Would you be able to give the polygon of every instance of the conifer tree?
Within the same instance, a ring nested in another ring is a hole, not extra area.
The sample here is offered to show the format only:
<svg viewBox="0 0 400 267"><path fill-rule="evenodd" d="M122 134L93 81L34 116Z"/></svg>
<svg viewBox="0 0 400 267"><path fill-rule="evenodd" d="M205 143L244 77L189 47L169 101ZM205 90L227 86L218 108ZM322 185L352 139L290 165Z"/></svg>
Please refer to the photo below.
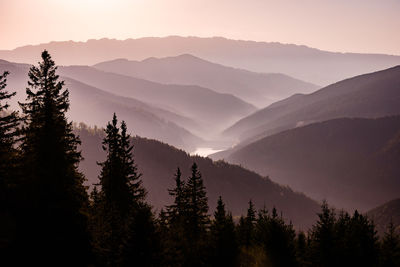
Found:
<svg viewBox="0 0 400 267"><path fill-rule="evenodd" d="M10 164L10 160L15 152L15 144L16 138L18 134L17 128L19 121L17 112L8 110L9 106L7 101L11 99L17 93L9 93L6 89L6 78L9 74L6 70L0 77L0 178L4 178L8 175L7 171ZM0 182L0 186L6 181L2 180Z"/></svg>
<svg viewBox="0 0 400 267"><path fill-rule="evenodd" d="M339 264L349 264L353 266L359 265L364 266L377 266L378 262L378 242L377 233L374 224L365 216L361 214L356 210L350 220L347 233L345 237L346 248L348 252L349 257L341 262Z"/></svg>
<svg viewBox="0 0 400 267"><path fill-rule="evenodd" d="M186 204L187 208L187 215L189 231L189 235L196 240L204 233L207 227L209 222L208 209L208 205L205 187L204 188L202 177L199 171L196 163L193 163L191 170L191 175L188 180L185 189Z"/></svg>
<svg viewBox="0 0 400 267"><path fill-rule="evenodd" d="M248 248L254 243L254 233L255 227L254 225L256 221L256 213L253 202L250 199L249 204L249 208L248 208L246 217L241 217L239 222L238 229L238 236L240 245L245 247Z"/></svg>
<svg viewBox="0 0 400 267"><path fill-rule="evenodd" d="M109 266L138 264L141 266L156 266L159 261L159 239L153 214L150 207L145 201L146 191L142 185L141 174L139 174L132 155L133 146L130 142L130 136L127 132L127 128L125 122L121 122L121 127L118 127L118 121L115 113L112 120L105 129L106 135L103 141L103 148L107 153L107 157L105 161L99 164L102 168L99 179L101 191L92 191L93 232L95 235L95 244L97 253L99 257L99 261Z"/></svg>
<svg viewBox="0 0 400 267"><path fill-rule="evenodd" d="M185 264L185 260L190 244L190 240L187 235L188 229L187 207L186 184L184 180L182 180L182 174L178 166L178 168L174 176L175 186L173 189L168 189L168 193L173 199L173 204L166 207L167 212L161 211L159 219L162 233L164 256L164 266L182 266Z"/></svg>
<svg viewBox="0 0 400 267"><path fill-rule="evenodd" d="M299 266L307 266L309 265L308 248L307 239L305 233L302 231L300 231L297 236L296 241L296 256Z"/></svg>
<svg viewBox="0 0 400 267"><path fill-rule="evenodd" d="M269 262L273 266L297 266L297 263L295 247L295 232L291 224L285 224L283 218L278 216L276 208L273 208L271 217L265 209L261 210L258 214L255 233L256 240L258 245L262 246Z"/></svg>
<svg viewBox="0 0 400 267"><path fill-rule="evenodd" d="M131 206L133 203L133 195L130 191L128 176L126 176L128 167L123 165L125 160L122 154L122 146L120 130L118 126L118 122L115 112L112 121L108 123L105 131L106 135L103 141L103 148L107 153L107 157L105 161L98 164L102 167L99 179L100 192L96 191L92 192L92 201L95 206L94 209L93 219L95 232L99 234L94 236L95 240L95 246L97 254L100 259L105 265L110 266L121 264L121 247L126 234L126 230L128 218Z"/></svg>
<svg viewBox="0 0 400 267"><path fill-rule="evenodd" d="M171 205L167 207L167 210L170 223L176 225L176 224L180 224L182 225L186 219L186 213L187 205L185 195L185 180L184 182L181 178L182 173L178 167L175 176L175 188L173 189L169 189L168 191L170 196L174 198L174 203Z"/></svg>
<svg viewBox="0 0 400 267"><path fill-rule="evenodd" d="M41 261L56 259L72 264L89 262L90 250L86 216L88 204L86 189L83 184L85 178L78 170L78 164L82 158L77 146L81 143L72 131L72 123L68 122L65 114L69 108L69 92L64 87L64 81L59 81L59 77L56 73L57 68L49 53L45 51L41 54L42 60L38 67L34 66L30 68L26 103L20 104L23 111L25 125L22 131L22 161L24 165L24 184L26 191L27 205L25 213L30 222L26 224L25 243L28 251L33 252L35 258Z"/></svg>
<svg viewBox="0 0 400 267"><path fill-rule="evenodd" d="M2 249L8 254L10 254L12 245L13 246L15 231L12 226L11 222L15 221L15 212L20 209L16 205L16 201L20 198L14 194L15 192L17 181L17 164L18 152L14 145L18 134L17 130L18 124L18 119L17 112L8 111L9 106L8 102L15 94L6 91L6 78L9 73L5 71L0 77L0 227L6 235L2 237Z"/></svg>
<svg viewBox="0 0 400 267"><path fill-rule="evenodd" d="M132 203L141 203L145 200L146 192L142 184L141 175L138 171L136 164L134 163L132 151L133 149L133 145L131 145L130 140L131 136L127 132L127 128L126 123L122 120L121 127L121 154L122 164L124 175L127 177L130 195L133 196Z"/></svg>
<svg viewBox="0 0 400 267"><path fill-rule="evenodd" d="M201 174L198 169L197 164L193 163L191 170L191 174L186 183L184 196L185 196L186 209L185 211L187 220L185 224L186 228L185 233L190 241L185 259L185 266L204 266L207 259L206 255L207 235L207 229L209 225L208 204L206 192Z"/></svg>
<svg viewBox="0 0 400 267"><path fill-rule="evenodd" d="M15 143L17 135L18 117L17 112L8 110L9 106L8 102L16 93L9 93L6 89L6 78L9 73L5 71L0 77L0 198L1 196L0 204L2 208L8 207L9 188L14 182L11 176L15 176L15 159L17 152L15 148Z"/></svg>
<svg viewBox="0 0 400 267"><path fill-rule="evenodd" d="M234 266L237 258L238 251L238 247L235 232L235 226L231 214L226 212L225 205L222 200L221 195L218 200L216 211L214 213L214 219L211 226L211 230L210 234L212 243L211 246L212 256L211 260L212 266Z"/></svg>
<svg viewBox="0 0 400 267"><path fill-rule="evenodd" d="M392 220L391 220L388 226L387 230L384 235L381 246L381 252L380 265L383 267L389 267L400 266L400 237L398 233L396 233L396 230Z"/></svg>
<svg viewBox="0 0 400 267"><path fill-rule="evenodd" d="M336 247L336 240L335 229L336 219L334 210L329 207L326 201L324 201L321 206L322 212L318 214L319 219L313 227L311 232L312 244L311 251L312 249L312 257L314 264L317 264L321 266L336 266L335 251Z"/></svg>

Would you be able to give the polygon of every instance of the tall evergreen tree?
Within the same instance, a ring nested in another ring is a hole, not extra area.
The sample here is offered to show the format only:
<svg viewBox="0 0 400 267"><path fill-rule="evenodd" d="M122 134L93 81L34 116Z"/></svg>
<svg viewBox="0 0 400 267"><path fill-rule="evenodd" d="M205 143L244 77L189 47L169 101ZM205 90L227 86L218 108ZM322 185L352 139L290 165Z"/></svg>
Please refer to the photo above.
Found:
<svg viewBox="0 0 400 267"><path fill-rule="evenodd" d="M25 212L29 219L26 225L25 240L24 244L28 247L28 251L34 252L34 257L40 261L55 259L73 264L89 262L90 249L86 215L88 204L86 189L83 184L85 178L78 170L78 165L82 157L77 147L80 143L79 138L75 136L72 130L72 124L67 121L65 114L69 108L69 92L64 87L64 81L59 81L59 77L56 73L57 68L49 53L45 51L41 54L42 60L38 67L34 66L30 68L26 103L20 104L23 111L25 124L22 137L22 161L24 165L24 179L23 183L26 189L27 205Z"/></svg>
<svg viewBox="0 0 400 267"><path fill-rule="evenodd" d="M273 266L297 266L297 263L295 247L295 232L291 224L285 224L283 218L278 216L277 211L274 207L271 215L264 209L259 212L256 227L255 233L257 244L262 246L269 262Z"/></svg>
<svg viewBox="0 0 400 267"><path fill-rule="evenodd" d="M11 99L16 93L9 93L6 89L6 78L9 73L5 71L0 77L0 198L0 205L4 208L8 206L8 187L13 183L12 178L15 165L15 158L16 154L15 143L17 135L18 117L15 111L12 112L8 110L9 106L7 101Z"/></svg>
<svg viewBox="0 0 400 267"><path fill-rule="evenodd" d="M105 129L106 135L103 141L103 148L107 153L107 157L105 161L99 164L102 168L101 173L99 178L101 191L92 191L93 214L92 227L95 239L95 243L96 251L99 257L99 262L108 266L138 264L141 266L155 266L158 261L158 237L154 218L150 207L145 201L146 192L142 185L141 175L138 172L132 154L133 147L130 142L130 136L127 132L127 128L125 122L121 122L121 127L118 127L118 121L115 113L112 120Z"/></svg>
<svg viewBox="0 0 400 267"><path fill-rule="evenodd" d="M237 231L238 231L238 235L239 243L240 245L246 247L244 248L249 248L254 242L255 227L256 217L256 213L253 202L250 199L249 203L249 207L248 208L246 217L241 217L239 223Z"/></svg>
<svg viewBox="0 0 400 267"><path fill-rule="evenodd" d="M205 188L201 174L196 163L193 163L191 170L191 175L188 179L185 188L185 194L186 211L185 209L186 217L186 229L185 233L191 242L186 256L185 265L188 266L204 266L207 261L206 251L207 241L207 230L209 225L208 206L208 201Z"/></svg>
<svg viewBox="0 0 400 267"><path fill-rule="evenodd" d="M189 231L189 235L195 240L201 238L202 234L206 231L209 221L208 210L208 201L205 188L203 184L203 180L196 163L193 163L191 170L191 175L188 180L185 188L185 192L187 211L187 215Z"/></svg>
<svg viewBox="0 0 400 267"><path fill-rule="evenodd" d="M309 255L308 249L307 238L304 232L302 231L300 231L297 236L296 241L296 255L297 261L299 266L308 266L310 265L309 260Z"/></svg>
<svg viewBox="0 0 400 267"><path fill-rule="evenodd" d="M15 211L18 210L15 201L19 198L15 194L15 189L17 182L17 160L18 152L15 147L15 142L18 134L17 130L18 122L18 118L17 113L8 110L9 106L8 101L16 94L6 91L6 78L9 73L5 71L0 77L0 241L0 248L7 250L7 254L11 253L11 248L15 240L15 230L13 230L13 221L15 221Z"/></svg>
<svg viewBox="0 0 400 267"><path fill-rule="evenodd" d="M353 266L359 265L364 266L378 266L378 242L377 233L375 229L375 225L365 216L361 214L356 210L351 218L346 237L347 248L349 257L345 261L339 262L342 264L350 264ZM336 238L339 239L339 236Z"/></svg>
<svg viewBox="0 0 400 267"><path fill-rule="evenodd" d="M182 225L186 219L187 207L185 192L185 181L183 181L181 177L182 173L178 167L175 176L175 188L173 189L169 189L168 191L170 196L174 198L174 203L171 205L167 207L168 216L169 216L170 223L176 225L176 224L180 224Z"/></svg>
<svg viewBox="0 0 400 267"><path fill-rule="evenodd" d="M178 168L174 176L175 186L173 189L168 189L168 193L173 199L173 204L166 207L166 212L161 212L159 220L162 233L162 239L164 254L164 266L185 266L185 259L190 245L190 241L187 235L188 228L186 188L186 184L184 180L182 180L182 174L178 166Z"/></svg>
<svg viewBox="0 0 400 267"><path fill-rule="evenodd" d="M313 263L322 266L336 266L335 251L336 247L336 236L335 232L336 216L334 210L329 207L325 200L321 206L322 212L318 214L319 219L313 227L311 231L312 245L311 249L312 251L312 255Z"/></svg>
<svg viewBox="0 0 400 267"><path fill-rule="evenodd" d="M389 267L400 266L400 237L398 233L396 233L396 229L391 219L389 226L388 224L388 226L387 230L384 235L381 246L381 251L380 266L385 267Z"/></svg>
<svg viewBox="0 0 400 267"><path fill-rule="evenodd" d="M127 128L126 123L122 120L121 127L121 154L123 173L125 177L127 177L130 195L133 196L132 203L141 203L145 200L146 192L142 184L141 175L138 171L137 167L134 161L132 152L133 146L130 141L131 136L127 132Z"/></svg>
<svg viewBox="0 0 400 267"><path fill-rule="evenodd" d="M211 237L211 247L212 255L211 260L212 266L234 266L236 262L238 251L238 246L236 238L235 227L231 213L228 214L225 209L225 205L222 200L221 195L218 200L216 211L214 213L214 219L211 226L210 239Z"/></svg>
<svg viewBox="0 0 400 267"><path fill-rule="evenodd" d="M9 73L5 71L0 77L0 190L4 190L8 183L7 178L10 174L10 165L13 165L11 160L15 155L15 147L14 147L17 135L18 135L17 128L19 121L18 117L17 112L8 110L9 106L8 101L17 93L9 93L6 89L6 78ZM2 193L1 196L5 196Z"/></svg>

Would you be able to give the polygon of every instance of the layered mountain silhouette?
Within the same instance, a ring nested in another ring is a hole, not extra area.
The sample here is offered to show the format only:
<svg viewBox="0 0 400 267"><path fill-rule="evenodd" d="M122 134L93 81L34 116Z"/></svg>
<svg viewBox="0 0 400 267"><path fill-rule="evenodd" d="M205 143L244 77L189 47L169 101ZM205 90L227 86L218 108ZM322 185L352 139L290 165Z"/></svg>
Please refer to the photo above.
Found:
<svg viewBox="0 0 400 267"><path fill-rule="evenodd" d="M308 229L315 221L319 207L318 203L302 194L295 192L288 187L279 185L271 181L268 177L264 177L238 166L229 164L221 161L215 162L208 158L190 156L185 152L162 142L139 137L135 137L133 141L134 147L134 157L140 171L143 175L144 186L148 189L148 199L158 211L167 204L171 202L167 189L174 186L173 176L179 166L186 179L190 173L190 168L193 162L197 163L202 174L206 188L210 208L213 209L216 205L218 197L222 196L227 207L235 217L246 213L250 198L255 204L257 208L265 207L271 209L275 206L278 210L282 211L285 218L292 221L297 228ZM99 129L91 129L81 126L76 129L76 133L80 136L82 143L81 147L84 159L80 167L88 179L88 184L98 183L97 179L100 169L96 162L104 161L105 155L101 148L101 143L105 133Z"/></svg>
<svg viewBox="0 0 400 267"><path fill-rule="evenodd" d="M400 65L392 68L351 78L331 85L323 88L313 93L306 95L298 94L273 104L252 114L249 116L240 120L231 127L224 131L225 134L247 143L272 134L285 130L312 123L336 118L349 117L375 118L385 116L400 114Z"/></svg>
<svg viewBox="0 0 400 267"><path fill-rule="evenodd" d="M303 46L288 44L233 40L219 37L207 38L170 36L162 38L150 37L146 38L121 40L110 39L92 40L81 42L66 41L20 47L13 50L0 51L0 58L10 61L18 62L37 63L40 53L45 49L51 50L55 60L58 64L67 65L77 64L82 65L90 65L118 58L126 58L132 60L141 60L151 57L165 57L183 54L190 54L214 62L229 66L243 68L252 71L270 73L283 73L299 79L323 86L349 77L390 67L400 64L400 56L372 54L342 53L329 52Z"/></svg>
<svg viewBox="0 0 400 267"><path fill-rule="evenodd" d="M68 67L59 67L59 74L78 80L87 84L118 95L137 99L143 101L152 105L190 118L196 122L196 126L186 123L182 125L191 131L205 136L209 136L213 133L218 133L225 127L255 111L255 107L232 95L219 93L203 87L191 85L178 85L174 84L168 85L158 83L132 77L99 70L91 67L83 66L72 66Z"/></svg>
<svg viewBox="0 0 400 267"><path fill-rule="evenodd" d="M259 107L263 107L276 101L290 96L296 93L309 93L316 90L318 86L295 79L283 74L271 73L258 73L236 68L228 67L219 64L213 63L188 54L184 54L176 57L158 58L149 58L142 61L135 61L124 59L118 59L97 64L93 67L106 71L123 74L148 80L168 84L175 84L196 85L212 89L218 92L232 94L242 99Z"/></svg>
<svg viewBox="0 0 400 267"><path fill-rule="evenodd" d="M66 86L70 92L71 109L68 114L71 119L75 121L82 121L90 125L105 125L109 120L110 114L117 112L122 119L126 120L128 124L135 125L135 134L157 139L188 150L192 150L204 141L179 125L186 125L195 127L196 123L190 119L181 115L162 109L132 98L120 96L97 88L67 77L60 77L66 81ZM9 90L18 92L16 96L11 103L14 109L18 109L17 101L24 102L26 97L25 89L27 86L27 73L30 66L25 64L17 64L1 60L0 63L0 73L6 70L10 72L7 81Z"/></svg>
<svg viewBox="0 0 400 267"><path fill-rule="evenodd" d="M385 231L386 232L389 225L392 221L397 233L400 234L400 199L394 199L383 204L367 212L367 215L373 220L376 225L377 231L380 236L384 236Z"/></svg>
<svg viewBox="0 0 400 267"><path fill-rule="evenodd" d="M230 162L240 164L263 175L270 175L275 182L288 185L295 190L303 192L317 200L327 199L329 203L339 208L351 209L359 209L366 211L386 201L400 197L400 116L395 116L376 119L355 119L345 118L331 120L285 131L264 138L237 150L226 159Z"/></svg>

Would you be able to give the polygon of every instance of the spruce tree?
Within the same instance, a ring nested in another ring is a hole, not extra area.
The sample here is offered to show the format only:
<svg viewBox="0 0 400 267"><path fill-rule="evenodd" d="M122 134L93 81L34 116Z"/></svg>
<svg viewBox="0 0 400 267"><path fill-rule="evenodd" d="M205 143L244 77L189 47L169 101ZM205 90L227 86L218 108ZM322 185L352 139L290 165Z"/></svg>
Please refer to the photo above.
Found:
<svg viewBox="0 0 400 267"><path fill-rule="evenodd" d="M299 266L309 266L308 249L307 239L305 233L302 231L300 231L297 236L296 241L296 256Z"/></svg>
<svg viewBox="0 0 400 267"><path fill-rule="evenodd" d="M18 134L17 129L19 120L18 119L17 112L8 110L9 106L8 102L16 93L9 93L6 89L6 78L9 73L5 71L0 77L0 199L1 212L5 208L9 206L9 193L10 186L16 182L12 180L15 178L15 160L17 155L17 151L15 147L16 138Z"/></svg>
<svg viewBox="0 0 400 267"><path fill-rule="evenodd" d="M134 204L139 202L141 203L145 200L146 192L142 184L141 175L138 171L137 167L134 161L132 151L134 146L130 142L131 137L127 132L127 127L125 121L122 121L121 126L121 155L123 171L123 176L127 177L130 195L134 197L132 200Z"/></svg>
<svg viewBox="0 0 400 267"><path fill-rule="evenodd" d="M256 213L253 202L250 199L249 203L249 207L248 208L246 217L241 217L239 222L238 229L238 237L240 245L246 247L244 248L248 248L253 245L254 241L254 236L256 217Z"/></svg>
<svg viewBox="0 0 400 267"><path fill-rule="evenodd" d="M5 71L0 77L0 224L2 245L0 245L7 254L10 254L12 246L15 241L15 229L12 224L15 220L15 212L20 209L16 205L17 200L20 199L16 194L17 177L17 166L18 152L15 146L15 144L18 133L17 129L18 125L18 118L17 113L8 110L9 106L8 102L15 94L6 91L6 78L9 73Z"/></svg>
<svg viewBox="0 0 400 267"><path fill-rule="evenodd" d="M178 168L174 176L175 186L173 189L168 189L168 193L173 199L173 204L166 207L166 212L161 212L159 220L162 231L162 236L164 255L164 266L184 266L186 257L190 244L190 240L187 235L188 229L187 207L186 188L186 184L184 180L182 180L182 174L178 166Z"/></svg>
<svg viewBox="0 0 400 267"><path fill-rule="evenodd" d="M378 242L377 233L375 229L375 225L365 216L361 214L356 210L351 218L346 237L346 244L348 252L349 257L345 261L339 262L342 264L350 264L353 266L357 265L366 266L377 266L378 262Z"/></svg>
<svg viewBox="0 0 400 267"><path fill-rule="evenodd" d="M190 237L196 240L200 238L205 232L207 228L209 222L208 209L208 201L205 188L203 184L203 180L196 163L193 163L191 170L191 175L188 180L185 188L185 192L187 211L187 217Z"/></svg>
<svg viewBox="0 0 400 267"><path fill-rule="evenodd" d="M208 204L205 188L201 174L198 169L197 164L193 163L191 170L191 175L188 179L185 188L185 194L184 192L186 206L185 217L187 217L185 234L190 242L185 259L185 266L203 266L207 263L206 248L208 242L207 230L209 225Z"/></svg>
<svg viewBox="0 0 400 267"><path fill-rule="evenodd" d="M236 262L238 252L238 248L235 231L235 226L231 214L226 212L225 205L222 200L221 195L218 200L216 211L214 213L214 219L211 226L210 238L211 240L211 249L212 253L211 260L211 266L234 266Z"/></svg>
<svg viewBox="0 0 400 267"><path fill-rule="evenodd" d="M382 241L381 248L380 266L386 267L399 266L400 266L400 237L398 233L396 233L396 230L392 220L391 220L385 233Z"/></svg>
<svg viewBox="0 0 400 267"><path fill-rule="evenodd" d="M93 191L92 196L93 210L92 228L95 238L95 246L99 259L99 263L103 263L108 266L123 265L131 265L135 263L141 266L156 266L159 261L159 240L155 222L150 206L145 201L146 191L142 185L141 174L139 174L132 155L133 148L130 139L125 122L121 122L121 127L118 126L118 121L115 113L112 120L105 129L106 135L103 141L103 148L107 153L107 157L105 161L99 164L102 168L99 178L100 192Z"/></svg>
<svg viewBox="0 0 400 267"><path fill-rule="evenodd" d="M177 168L177 169L174 180L175 180L175 188L173 189L169 189L168 191L170 196L174 198L174 203L171 205L167 207L168 216L170 223L176 225L176 224L180 224L182 225L186 219L186 213L187 205L185 195L185 183L186 182L181 179L182 174L179 168Z"/></svg>
<svg viewBox="0 0 400 267"><path fill-rule="evenodd" d="M291 224L285 224L283 218L278 216L276 208L273 208L271 215L264 209L259 212L257 222L256 224L255 237L257 244L263 248L269 263L273 266L297 266L296 252L295 247L295 232Z"/></svg>
<svg viewBox="0 0 400 267"><path fill-rule="evenodd" d="M10 174L10 162L12 166L13 165L11 161L15 156L16 151L14 146L18 133L17 128L19 121L17 112L8 110L9 106L8 101L17 93L9 93L6 89L6 78L9 73L5 71L0 77L0 190L4 190L9 181L5 180Z"/></svg>
<svg viewBox="0 0 400 267"><path fill-rule="evenodd" d="M25 238L27 250L34 253L34 259L41 261L56 259L65 263L76 264L84 264L89 262L90 253L89 238L87 230L87 217L88 197L83 183L85 178L78 170L78 165L82 157L77 148L80 143L79 138L72 132L72 123L68 122L65 114L69 108L69 92L64 87L64 81L59 81L59 77L56 73L57 68L49 53L45 51L41 54L42 60L38 66L30 67L26 103L20 104L23 111L25 125L22 130L22 161L24 165L24 184L26 191L27 204L25 212L27 219Z"/></svg>
<svg viewBox="0 0 400 267"><path fill-rule="evenodd" d="M312 255L312 259L313 263L322 266L336 266L336 257L335 253L336 247L336 237L335 230L336 218L334 210L329 207L326 201L324 201L321 206L322 212L318 214L319 219L312 229L310 235L311 233L312 245L311 249Z"/></svg>

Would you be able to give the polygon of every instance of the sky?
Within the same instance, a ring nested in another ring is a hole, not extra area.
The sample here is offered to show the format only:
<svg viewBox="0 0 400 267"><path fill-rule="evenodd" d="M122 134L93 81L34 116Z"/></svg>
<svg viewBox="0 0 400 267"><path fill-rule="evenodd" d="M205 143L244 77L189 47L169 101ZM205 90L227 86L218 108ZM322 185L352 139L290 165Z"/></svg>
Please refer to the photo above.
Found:
<svg viewBox="0 0 400 267"><path fill-rule="evenodd" d="M330 51L372 53L380 53L400 55L400 0L0 0L0 49L12 49L23 45L45 43L51 41L85 41L89 39L114 38L118 39L137 38L151 36L166 36L173 35L206 37L219 36L236 39L299 44Z"/></svg>

